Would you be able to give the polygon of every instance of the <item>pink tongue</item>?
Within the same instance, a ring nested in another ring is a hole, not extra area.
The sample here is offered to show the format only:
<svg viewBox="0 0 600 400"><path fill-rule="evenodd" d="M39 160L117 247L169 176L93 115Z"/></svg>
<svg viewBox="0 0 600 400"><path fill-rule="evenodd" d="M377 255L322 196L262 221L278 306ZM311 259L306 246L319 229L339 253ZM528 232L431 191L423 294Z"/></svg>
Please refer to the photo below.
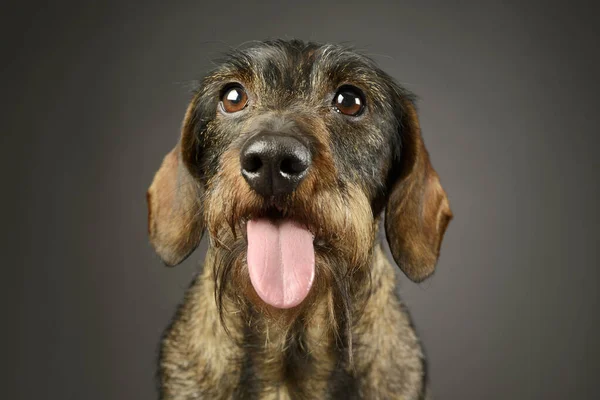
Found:
<svg viewBox="0 0 600 400"><path fill-rule="evenodd" d="M255 290L262 300L272 306L279 308L291 308L301 303L306 297L313 283L315 267L315 258L312 233L295 222L287 220L273 221L265 219L248 220L247 227L248 248L247 259L250 278Z"/></svg>

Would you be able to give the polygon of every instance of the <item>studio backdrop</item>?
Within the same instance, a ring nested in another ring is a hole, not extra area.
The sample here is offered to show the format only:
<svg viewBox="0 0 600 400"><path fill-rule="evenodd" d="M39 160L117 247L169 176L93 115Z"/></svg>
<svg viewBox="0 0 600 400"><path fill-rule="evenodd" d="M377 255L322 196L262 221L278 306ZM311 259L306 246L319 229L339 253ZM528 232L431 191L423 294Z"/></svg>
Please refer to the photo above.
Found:
<svg viewBox="0 0 600 400"><path fill-rule="evenodd" d="M400 292L411 313L426 352L433 394L438 399L590 399L600 396L597 378L600 358L598 212L599 195L599 34L593 6L574 2L388 2L213 2L122 2L62 2L54 4L39 2L5 5L2 12L2 170L4 345L3 397L14 399L157 399L155 378L159 340L192 278L202 267L206 241L185 263L171 270L163 266L148 242L145 193L166 152L175 145L193 84L227 51L248 41L281 38L348 44L376 60L382 68L417 95L423 136L454 211L435 276L418 285L400 275Z"/></svg>

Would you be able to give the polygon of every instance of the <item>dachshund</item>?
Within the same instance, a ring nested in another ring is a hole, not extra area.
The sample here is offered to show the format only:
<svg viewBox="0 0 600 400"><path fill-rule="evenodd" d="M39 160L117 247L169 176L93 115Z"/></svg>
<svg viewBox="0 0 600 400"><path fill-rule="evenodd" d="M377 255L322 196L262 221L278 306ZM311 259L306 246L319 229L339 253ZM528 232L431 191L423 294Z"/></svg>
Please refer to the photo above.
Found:
<svg viewBox="0 0 600 400"><path fill-rule="evenodd" d="M232 52L198 83L184 118L179 142L165 157L147 193L150 242L164 263L172 267L187 259L207 232L209 245L204 265L191 285L162 339L159 360L159 388L162 399L424 399L428 394L424 354L408 314L396 292L398 275L383 251L379 227L383 227L395 263L413 282L420 282L434 273L444 233L452 217L447 196L431 163L421 135L414 96L381 69L370 58L346 47L293 40L260 42Z"/></svg>

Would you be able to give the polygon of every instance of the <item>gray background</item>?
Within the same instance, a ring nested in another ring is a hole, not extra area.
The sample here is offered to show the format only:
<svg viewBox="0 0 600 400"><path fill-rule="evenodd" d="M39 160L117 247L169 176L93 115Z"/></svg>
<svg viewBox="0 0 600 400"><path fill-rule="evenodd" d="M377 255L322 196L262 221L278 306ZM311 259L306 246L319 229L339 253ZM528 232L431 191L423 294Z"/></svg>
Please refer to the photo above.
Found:
<svg viewBox="0 0 600 400"><path fill-rule="evenodd" d="M420 96L421 121L428 148L450 198L455 217L448 230L436 276L419 286L404 279L401 288L427 350L434 393L438 399L545 399L598 398L600 357L598 215L600 163L598 159L599 30L593 3L524 4L432 2L381 4L348 1L334 5L322 1L243 3L213 2L82 5L81 3L3 5L0 28L2 40L2 175L3 350L2 397L14 399L155 399L154 374L159 337L201 261L205 245L178 269L164 269L147 243L145 192L164 154L175 144L189 94L185 82L198 78L222 52L245 41L277 37L352 43L373 56L382 67Z"/></svg>

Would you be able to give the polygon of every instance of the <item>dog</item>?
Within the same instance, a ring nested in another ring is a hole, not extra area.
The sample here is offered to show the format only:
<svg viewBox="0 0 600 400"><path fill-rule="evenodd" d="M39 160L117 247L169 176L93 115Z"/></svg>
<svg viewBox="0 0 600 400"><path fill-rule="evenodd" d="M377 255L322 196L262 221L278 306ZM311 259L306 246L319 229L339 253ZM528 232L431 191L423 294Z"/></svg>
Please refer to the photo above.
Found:
<svg viewBox="0 0 600 400"><path fill-rule="evenodd" d="M382 249L379 226L383 225L394 261L408 278L418 283L434 273L444 233L452 217L448 199L423 143L413 95L380 69L370 58L342 46L290 40L260 42L232 52L199 82L184 118L179 142L166 156L147 193L149 240L160 257L169 267L181 263L197 247L206 230L210 242L202 272L197 275L162 340L159 360L159 388L162 399L425 399L427 384L424 355L408 314L396 293L396 272Z"/></svg>

